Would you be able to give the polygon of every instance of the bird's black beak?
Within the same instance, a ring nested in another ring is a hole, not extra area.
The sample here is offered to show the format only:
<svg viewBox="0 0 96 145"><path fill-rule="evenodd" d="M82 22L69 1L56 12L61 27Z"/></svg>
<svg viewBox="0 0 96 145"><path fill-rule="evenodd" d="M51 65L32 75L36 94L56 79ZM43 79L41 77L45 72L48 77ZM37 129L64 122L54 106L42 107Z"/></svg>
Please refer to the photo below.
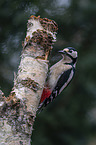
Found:
<svg viewBox="0 0 96 145"><path fill-rule="evenodd" d="M62 50L59 50L61 51L57 51L62 54L66 54L66 51Z"/></svg>

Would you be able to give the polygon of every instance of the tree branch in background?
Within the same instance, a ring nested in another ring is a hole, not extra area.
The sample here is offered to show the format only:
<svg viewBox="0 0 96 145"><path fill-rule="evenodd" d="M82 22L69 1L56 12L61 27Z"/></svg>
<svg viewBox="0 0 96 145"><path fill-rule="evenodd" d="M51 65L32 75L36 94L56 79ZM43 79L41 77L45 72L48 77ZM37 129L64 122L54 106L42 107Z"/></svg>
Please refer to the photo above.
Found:
<svg viewBox="0 0 96 145"><path fill-rule="evenodd" d="M56 23L52 20L50 20L46 18L41 19L40 16L36 17L35 16L31 16L27 24L27 32L26 37L22 45L23 47L20 64L18 68L18 73L14 75L14 86L10 94L6 99L3 94L1 90L0 93L0 136L0 144L11 145L26 145L30 144L31 136L33 128L33 125L36 115L37 108L39 103L42 92L47 75L48 69L48 56L53 44L56 40L56 32L58 28Z"/></svg>

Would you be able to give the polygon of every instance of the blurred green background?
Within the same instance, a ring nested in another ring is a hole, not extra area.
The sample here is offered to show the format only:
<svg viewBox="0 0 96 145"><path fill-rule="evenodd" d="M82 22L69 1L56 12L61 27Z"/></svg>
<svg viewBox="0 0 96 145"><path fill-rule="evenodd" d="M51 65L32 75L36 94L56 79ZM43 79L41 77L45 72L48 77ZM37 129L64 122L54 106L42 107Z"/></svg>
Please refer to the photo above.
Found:
<svg viewBox="0 0 96 145"><path fill-rule="evenodd" d="M77 49L78 53L78 59L76 73L74 78L70 85L58 96L54 102L49 105L46 109L37 116L34 126L34 129L32 137L33 145L96 145L96 75L96 14L96 0L17 0L2 0L0 3L0 88L7 96L11 90L13 86L14 72L17 72L18 67L20 60L20 56L22 49L22 41L24 40L26 33L26 24L28 19L30 15L34 15L44 17L55 20L59 28L57 36L57 41L54 46L54 48L50 56L50 66L56 62L61 58L58 53L58 50L60 50L67 46L71 46Z"/></svg>

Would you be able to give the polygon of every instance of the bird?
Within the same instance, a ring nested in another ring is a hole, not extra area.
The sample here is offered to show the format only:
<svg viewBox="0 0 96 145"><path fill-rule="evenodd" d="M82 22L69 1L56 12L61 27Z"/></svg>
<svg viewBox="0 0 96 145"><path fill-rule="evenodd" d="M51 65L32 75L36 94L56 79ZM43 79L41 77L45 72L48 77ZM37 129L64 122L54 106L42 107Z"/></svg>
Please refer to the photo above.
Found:
<svg viewBox="0 0 96 145"><path fill-rule="evenodd" d="M55 99L69 84L73 78L75 73L75 69L77 61L77 57L78 57L76 49L72 47L68 47L58 51L62 56L62 59L58 62L49 68L49 73L45 83L45 86L42 93L40 103L38 109L41 110L45 107Z"/></svg>

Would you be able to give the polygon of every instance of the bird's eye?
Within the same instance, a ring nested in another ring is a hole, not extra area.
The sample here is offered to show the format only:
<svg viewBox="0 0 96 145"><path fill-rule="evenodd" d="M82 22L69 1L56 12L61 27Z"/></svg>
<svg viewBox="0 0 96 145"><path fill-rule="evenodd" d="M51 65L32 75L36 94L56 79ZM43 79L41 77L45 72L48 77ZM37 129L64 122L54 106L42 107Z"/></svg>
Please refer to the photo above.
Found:
<svg viewBox="0 0 96 145"><path fill-rule="evenodd" d="M70 53L72 53L72 50L69 50Z"/></svg>

